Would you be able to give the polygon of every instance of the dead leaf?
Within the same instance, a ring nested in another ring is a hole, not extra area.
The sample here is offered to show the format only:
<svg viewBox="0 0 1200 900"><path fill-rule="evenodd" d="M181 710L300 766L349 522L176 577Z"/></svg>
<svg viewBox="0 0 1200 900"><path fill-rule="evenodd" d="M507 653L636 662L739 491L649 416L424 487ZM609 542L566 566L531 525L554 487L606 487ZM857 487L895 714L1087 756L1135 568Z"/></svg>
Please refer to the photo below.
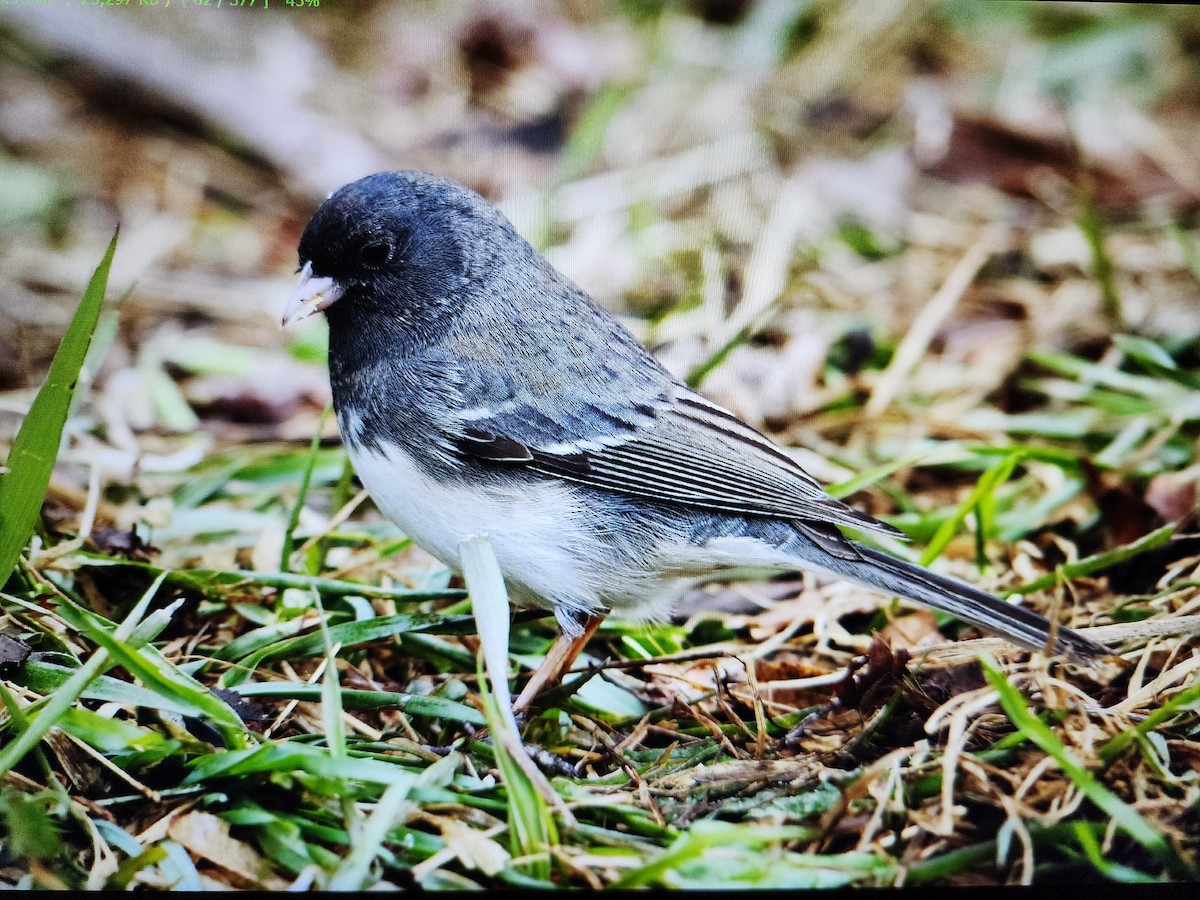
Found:
<svg viewBox="0 0 1200 900"><path fill-rule="evenodd" d="M106 555L142 562L150 562L154 555L159 552L158 548L146 543L138 534L135 528L124 529L108 527L93 530L88 539L97 551Z"/></svg>
<svg viewBox="0 0 1200 900"><path fill-rule="evenodd" d="M193 854L261 888L272 890L287 890L288 882L271 874L270 864L251 845L230 836L230 824L210 813L195 811L173 821L168 829L168 835Z"/></svg>
<svg viewBox="0 0 1200 900"><path fill-rule="evenodd" d="M22 640L0 633L0 671L12 669L24 663L31 653L30 647Z"/></svg>
<svg viewBox="0 0 1200 900"><path fill-rule="evenodd" d="M438 823L446 847L454 852L462 863L469 868L477 869L489 876L494 875L506 867L511 858L510 854L497 842L476 829L456 820L441 818Z"/></svg>
<svg viewBox="0 0 1200 900"><path fill-rule="evenodd" d="M942 157L924 164L925 172L955 183L985 183L1011 195L1042 199L1053 184L1072 191L1077 181L1078 165L1075 152L1064 135L1059 136L1035 133L995 119L959 113L956 117ZM1133 212L1150 198L1175 206L1192 203L1195 198L1185 189L1138 153L1132 165L1128 161L1117 171L1102 163L1092 162L1087 167L1095 204L1105 213Z"/></svg>
<svg viewBox="0 0 1200 900"><path fill-rule="evenodd" d="M1197 508L1197 472L1190 470L1179 472L1170 472L1157 475L1148 484L1145 495L1145 501L1164 521L1173 522L1180 520L1195 512Z"/></svg>
<svg viewBox="0 0 1200 900"><path fill-rule="evenodd" d="M265 711L258 705L246 699L235 690L227 688L214 688L210 689L233 710L244 723L252 723L265 721L268 717Z"/></svg>
<svg viewBox="0 0 1200 900"><path fill-rule="evenodd" d="M306 405L320 409L328 402L330 395L327 376L320 368L294 360L284 354L256 351L259 357L251 371L234 374L209 374L187 379L181 386L190 406L202 417L219 419L240 424L280 424Z"/></svg>
<svg viewBox="0 0 1200 900"><path fill-rule="evenodd" d="M847 668L847 678L834 688L834 701L837 706L862 710L870 703L882 703L888 693L897 686L906 669L911 654L902 648L894 649L880 635L875 635L865 656L855 658Z"/></svg>

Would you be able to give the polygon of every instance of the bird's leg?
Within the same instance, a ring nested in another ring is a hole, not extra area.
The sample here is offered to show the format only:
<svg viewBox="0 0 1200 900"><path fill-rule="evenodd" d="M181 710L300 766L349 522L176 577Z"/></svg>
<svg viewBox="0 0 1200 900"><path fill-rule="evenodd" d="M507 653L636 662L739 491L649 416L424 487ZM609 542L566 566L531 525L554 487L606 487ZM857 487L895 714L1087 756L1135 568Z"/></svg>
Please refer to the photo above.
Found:
<svg viewBox="0 0 1200 900"><path fill-rule="evenodd" d="M588 641L594 634L604 619L604 615L592 615L584 622L582 633L575 637L560 634L541 663L533 673L513 705L514 710L519 711L529 706L533 699L549 685L559 681L570 668Z"/></svg>

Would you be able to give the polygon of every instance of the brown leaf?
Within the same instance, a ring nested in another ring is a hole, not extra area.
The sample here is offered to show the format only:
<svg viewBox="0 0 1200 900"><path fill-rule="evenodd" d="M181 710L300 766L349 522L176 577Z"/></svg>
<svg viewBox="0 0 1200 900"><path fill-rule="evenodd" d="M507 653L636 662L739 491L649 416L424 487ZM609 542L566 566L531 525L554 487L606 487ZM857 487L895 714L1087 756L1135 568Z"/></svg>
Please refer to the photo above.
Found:
<svg viewBox="0 0 1200 900"><path fill-rule="evenodd" d="M698 17L709 23L721 25L732 25L737 23L745 17L753 4L751 0L689 0L688 6Z"/></svg>
<svg viewBox="0 0 1200 900"><path fill-rule="evenodd" d="M24 641L4 634L0 634L0 671L10 670L24 663L31 653L31 649Z"/></svg>
<svg viewBox="0 0 1200 900"><path fill-rule="evenodd" d="M159 552L158 548L144 542L135 529L101 528L93 531L88 537L88 541L95 550L106 555L142 562L149 562Z"/></svg>
<svg viewBox="0 0 1200 900"><path fill-rule="evenodd" d="M459 45L473 98L477 98L503 86L511 75L530 62L534 54L534 30L531 23L520 21L512 16L498 12L477 17L467 25L459 39Z"/></svg>
<svg viewBox="0 0 1200 900"><path fill-rule="evenodd" d="M1148 484L1145 495L1145 501L1164 521L1171 522L1180 520L1196 511L1197 507L1197 491L1196 472L1169 472L1156 475Z"/></svg>
<svg viewBox="0 0 1200 900"><path fill-rule="evenodd" d="M904 696L909 705L922 712L927 716L954 696L983 687L986 683L981 667L975 660L963 665L924 668L912 673L905 681Z"/></svg>
<svg viewBox="0 0 1200 900"><path fill-rule="evenodd" d="M1118 475L1100 470L1085 459L1082 466L1087 482L1087 491L1100 509L1103 525L1112 546L1118 546L1136 541L1147 534L1161 523L1155 510L1136 487L1120 480Z"/></svg>
<svg viewBox="0 0 1200 900"><path fill-rule="evenodd" d="M1078 180L1076 153L1064 136L1050 136L1021 130L1010 124L993 119L960 114L955 119L945 152L940 158L924 166L928 173L955 183L986 183L1005 193L1037 199L1045 197L1047 177L1066 185L1075 185ZM1117 172L1100 163L1091 163L1087 170L1095 204L1105 213L1132 212L1151 197L1177 205L1191 203L1195 199L1174 180L1142 158L1138 164L1124 166Z"/></svg>
<svg viewBox="0 0 1200 900"><path fill-rule="evenodd" d="M212 692L222 699L239 717L244 723L251 723L265 721L268 717L266 712L259 706L249 701L234 689L224 688L212 688Z"/></svg>
<svg viewBox="0 0 1200 900"><path fill-rule="evenodd" d="M263 354L251 372L235 375L206 375L189 379L183 385L184 393L193 409L202 416L242 424L280 424L307 404L321 409L329 399L327 376L320 368L295 361L282 354Z"/></svg>
<svg viewBox="0 0 1200 900"><path fill-rule="evenodd" d="M230 824L210 813L195 811L172 821L167 834L194 855L208 861L226 871L257 886L271 890L285 890L288 886L287 882L271 874L270 864L251 845L230 836Z"/></svg>
<svg viewBox="0 0 1200 900"><path fill-rule="evenodd" d="M825 685L817 687L784 687L779 683L830 675L830 669L812 666L800 659L788 658L782 659L756 659L754 669L755 679L762 688L768 691L771 701L795 708L820 705L829 702L830 687Z"/></svg>
<svg viewBox="0 0 1200 900"><path fill-rule="evenodd" d="M861 709L873 703L878 703L897 686L910 658L908 651L903 649L893 650L881 636L875 634L866 655L854 659L847 668L846 679L834 687L834 703L840 707Z"/></svg>

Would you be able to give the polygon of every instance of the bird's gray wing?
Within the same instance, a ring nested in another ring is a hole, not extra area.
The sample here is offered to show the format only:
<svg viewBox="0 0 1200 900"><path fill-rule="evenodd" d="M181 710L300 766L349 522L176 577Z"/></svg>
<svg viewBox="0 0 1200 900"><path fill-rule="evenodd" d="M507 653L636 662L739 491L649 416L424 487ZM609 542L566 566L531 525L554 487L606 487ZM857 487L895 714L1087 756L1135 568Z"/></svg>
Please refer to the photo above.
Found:
<svg viewBox="0 0 1200 900"><path fill-rule="evenodd" d="M617 493L722 512L790 519L830 552L857 556L831 524L896 536L897 530L829 496L792 458L729 411L709 401L660 372L662 377L621 379L622 372L598 373L580 383L581 390L566 397L560 390L537 396L499 371L463 363L459 360L459 393L471 402L461 410L461 431L451 440L460 454L498 465L519 466L542 474Z"/></svg>

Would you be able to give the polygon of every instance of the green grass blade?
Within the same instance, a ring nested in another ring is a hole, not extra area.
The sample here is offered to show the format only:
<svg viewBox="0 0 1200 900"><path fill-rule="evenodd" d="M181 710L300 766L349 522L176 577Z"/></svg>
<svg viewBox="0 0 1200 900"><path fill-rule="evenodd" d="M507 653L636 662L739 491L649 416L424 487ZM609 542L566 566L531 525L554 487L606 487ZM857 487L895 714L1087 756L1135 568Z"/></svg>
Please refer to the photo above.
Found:
<svg viewBox="0 0 1200 900"><path fill-rule="evenodd" d="M6 464L8 471L0 475L0 586L8 579L37 522L59 449L63 430L74 392L98 320L117 239L115 233L101 262L96 269L53 359L45 382L40 389L12 445Z"/></svg>
<svg viewBox="0 0 1200 900"><path fill-rule="evenodd" d="M1011 477L1012 473L1022 456L1021 451L1015 451L1003 457L989 468L978 481L974 489L964 502L960 505L952 516L942 523L919 560L922 565L928 565L936 559L950 542L968 515L993 495L995 491Z"/></svg>
<svg viewBox="0 0 1200 900"><path fill-rule="evenodd" d="M325 657L325 667L322 674L321 692L323 725L330 754L336 758L341 758L347 756L345 721L337 665L337 655L341 648L341 643L335 644L331 637L324 608L321 603L319 592L314 590L313 594L319 617L319 629Z"/></svg>
<svg viewBox="0 0 1200 900"><path fill-rule="evenodd" d="M359 709L398 709L411 716L425 716L478 726L485 725L485 719L476 709L459 702L441 697L398 692L344 689L339 692L344 706ZM242 697L254 697L288 699L310 702L322 700L322 686L289 682L257 682L240 684L233 688Z"/></svg>
<svg viewBox="0 0 1200 900"><path fill-rule="evenodd" d="M1092 274L1101 291L1102 310L1109 323L1115 327L1121 326L1123 319L1122 301L1117 287L1114 266L1106 246L1105 224L1095 202L1091 185L1085 181L1081 186L1080 199L1081 206L1077 223L1089 246L1092 266Z"/></svg>
<svg viewBox="0 0 1200 900"><path fill-rule="evenodd" d="M279 566L280 572L285 573L290 570L290 559L295 548L294 532L298 526L301 513L309 492L320 446L321 437L325 424L332 409L332 403L328 403L322 412L312 438L307 463L304 471L296 500L291 510L282 545ZM314 570L313 575L318 574Z"/></svg>
<svg viewBox="0 0 1200 900"><path fill-rule="evenodd" d="M997 860L998 840L991 839L955 849L915 862L906 868L905 885L919 885L971 872L973 867ZM1044 827L1032 821L1029 826L1029 836L1035 847L1068 845L1072 839L1078 839L1078 827L1088 828L1095 832L1103 833L1103 825L1076 821L1058 823Z"/></svg>
<svg viewBox="0 0 1200 900"><path fill-rule="evenodd" d="M855 475L838 483L826 485L826 492L838 499L844 499L854 493L871 486L901 469L925 464L932 451L925 450L866 469L862 469ZM950 454L947 448L939 448L939 462L944 463L949 461ZM969 456L964 450L963 457Z"/></svg>
<svg viewBox="0 0 1200 900"><path fill-rule="evenodd" d="M370 867L392 827L400 823L412 805L409 799L412 783L395 783L386 788L361 833L353 844L349 853L330 880L328 886L330 891L360 890L369 887Z"/></svg>
<svg viewBox="0 0 1200 900"><path fill-rule="evenodd" d="M508 804L508 823L513 855L534 857L525 867L526 873L536 878L547 879L550 874L549 860L541 856L547 848L558 843L557 829L550 814L548 803L535 785L521 755L525 752L518 738L514 736L515 724L509 725L505 720L512 717L511 708L505 710L492 692L488 689L481 658L478 674L485 717L494 736L493 749L506 789Z"/></svg>
<svg viewBox="0 0 1200 900"><path fill-rule="evenodd" d="M695 823L678 837L658 858L641 867L628 872L610 886L617 890L644 887L659 883L665 873L701 856L710 848L739 845L756 847L789 840L812 839L814 829L798 826L745 825L712 820L702 820Z"/></svg>
<svg viewBox="0 0 1200 900"><path fill-rule="evenodd" d="M399 614L338 624L328 628L328 639L343 649L423 629L436 629L453 619L432 614ZM223 687L233 687L245 680L258 665L279 658L294 658L320 654L325 647L323 634L320 630L272 642L237 660L238 666L226 672L220 682ZM214 656L219 659L229 658L219 650ZM464 620L468 617L454 617Z"/></svg>
<svg viewBox="0 0 1200 900"><path fill-rule="evenodd" d="M396 826L402 825L416 807L409 797L414 787L448 784L463 760L460 754L452 753L433 764L410 781L393 783L383 793L350 851L330 880L328 886L329 890L358 890L370 887L370 865L381 851L385 841Z"/></svg>
<svg viewBox="0 0 1200 900"><path fill-rule="evenodd" d="M1162 526L1133 542L1074 562L1058 566L1055 571L1019 587L1006 589L1006 593L1023 595L1041 590L1053 586L1059 578L1068 579L1085 576L1133 558L1142 553L1165 544L1176 531L1173 523Z"/></svg>
<svg viewBox="0 0 1200 900"><path fill-rule="evenodd" d="M416 771L396 763L351 755L343 758L334 758L325 748L306 745L293 741L285 741L236 750L211 753L194 759L185 764L189 773L182 781L183 785L202 785L215 778L237 778L260 773L286 773L299 772L316 777L385 785L410 782Z"/></svg>
<svg viewBox="0 0 1200 900"><path fill-rule="evenodd" d="M485 534L467 538L459 546L463 575L469 590L481 640L477 669L485 716L494 738L493 749L507 790L510 833L514 855L542 854L549 847L558 843L557 829L550 815L548 799L554 797L552 788L529 758L521 744L508 685L509 606L507 593L491 542ZM526 874L544 879L549 877L549 860L538 856L528 867Z"/></svg>
<svg viewBox="0 0 1200 900"><path fill-rule="evenodd" d="M1130 867L1109 861L1105 857L1099 841L1089 823L1076 821L1072 823L1080 847L1091 864L1103 875L1113 881L1128 883L1155 883L1158 879Z"/></svg>
<svg viewBox="0 0 1200 900"><path fill-rule="evenodd" d="M1144 397L1158 398L1179 394L1175 385L1142 375L1133 374L1110 366L1092 362L1062 351L1039 349L1031 349L1026 352L1025 357L1038 365L1092 388L1105 388L1109 390Z"/></svg>
<svg viewBox="0 0 1200 900"><path fill-rule="evenodd" d="M133 708L158 709L185 715L191 715L191 709L133 683L105 675L100 675L91 681L81 694L79 698L115 702ZM44 695L57 694L78 670L35 660L26 660L18 676L11 679L28 689Z"/></svg>
<svg viewBox="0 0 1200 900"><path fill-rule="evenodd" d="M109 653L102 648L96 651L83 666L74 673L60 689L56 690L34 718L26 720L27 724L21 734L0 753L0 774L7 773L37 744L46 733L76 702L87 686L109 666ZM165 579L165 571L142 596L126 618L115 630L115 636L123 641L131 637L151 600Z"/></svg>
<svg viewBox="0 0 1200 900"><path fill-rule="evenodd" d="M82 634L105 651L104 666L110 659L131 675L141 680L144 686L173 702L191 708L191 715L207 718L230 741L239 746L245 743L245 726L235 712L220 698L164 657L133 630L127 635L102 617L62 597L56 598L59 615ZM165 569L155 587L162 581L169 581Z"/></svg>
<svg viewBox="0 0 1200 900"><path fill-rule="evenodd" d="M707 376L725 361L731 352L750 338L753 333L749 325L739 331L722 346L716 350L707 358L695 366L686 376L685 383L692 388L699 388Z"/></svg>
<svg viewBox="0 0 1200 900"><path fill-rule="evenodd" d="M1124 749L1134 742L1152 733L1165 722L1195 704L1200 703L1200 684L1196 684L1182 691L1152 711L1135 726L1121 731L1099 748L1098 755L1105 765L1110 765Z"/></svg>
<svg viewBox="0 0 1200 900"><path fill-rule="evenodd" d="M1177 222L1173 221L1167 227L1169 232L1180 248L1186 267L1196 281L1200 284L1200 252L1197 248L1196 242Z"/></svg>
<svg viewBox="0 0 1200 900"><path fill-rule="evenodd" d="M303 590L317 589L325 596L332 597L354 595L372 598L377 597L407 602L443 599L462 599L467 593L461 589L419 590L404 588L387 588L370 584L318 577L294 573L272 573L237 570L224 570L196 569L171 569L168 584L222 597L232 588L253 585L277 589L297 588ZM101 567L124 567L140 569L150 575L156 575L160 570L159 566L128 559L109 557L99 554L82 551L72 556L88 566Z"/></svg>
<svg viewBox="0 0 1200 900"><path fill-rule="evenodd" d="M1174 359L1166 350L1157 343L1141 336L1125 334L1117 334L1112 337L1114 345L1129 357L1135 360L1154 375L1173 381L1184 387L1194 390L1200 390L1200 374L1180 368Z"/></svg>
<svg viewBox="0 0 1200 900"><path fill-rule="evenodd" d="M609 84L597 90L581 111L569 137L559 156L559 166L558 179L560 183L575 179L584 173L602 153L605 139L612 119L628 100L631 92L625 85Z"/></svg>

